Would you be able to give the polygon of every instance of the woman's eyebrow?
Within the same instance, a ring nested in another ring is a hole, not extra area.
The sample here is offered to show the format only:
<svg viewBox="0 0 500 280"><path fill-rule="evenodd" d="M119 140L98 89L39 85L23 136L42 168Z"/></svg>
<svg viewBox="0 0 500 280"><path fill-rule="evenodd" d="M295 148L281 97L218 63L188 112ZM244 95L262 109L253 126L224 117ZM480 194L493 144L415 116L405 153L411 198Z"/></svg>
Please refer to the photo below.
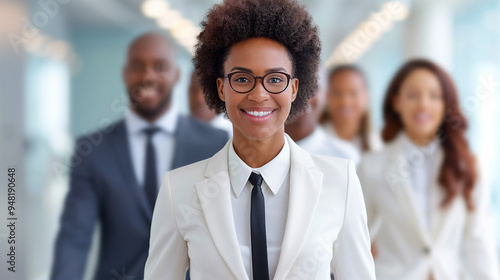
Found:
<svg viewBox="0 0 500 280"><path fill-rule="evenodd" d="M265 73L276 72L286 72L288 71L284 68L282 67L278 67L276 68L271 68L266 70ZM235 70L245 71L246 72L252 73L254 72L250 69L242 67L234 67L229 71L231 72Z"/></svg>
<svg viewBox="0 0 500 280"><path fill-rule="evenodd" d="M265 71L265 73L276 72L286 72L288 71L284 68L282 67L278 67L276 68L272 68Z"/></svg>
<svg viewBox="0 0 500 280"><path fill-rule="evenodd" d="M254 72L250 69L242 67L234 67L229 71L231 72L235 70L245 71L246 72L252 73Z"/></svg>

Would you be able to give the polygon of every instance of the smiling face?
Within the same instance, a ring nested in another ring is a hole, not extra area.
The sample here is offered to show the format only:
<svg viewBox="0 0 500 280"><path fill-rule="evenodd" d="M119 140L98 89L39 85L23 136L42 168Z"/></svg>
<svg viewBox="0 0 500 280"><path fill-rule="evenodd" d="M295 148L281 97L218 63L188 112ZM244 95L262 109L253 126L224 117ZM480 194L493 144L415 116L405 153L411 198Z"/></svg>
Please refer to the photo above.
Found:
<svg viewBox="0 0 500 280"><path fill-rule="evenodd" d="M254 141L262 141L270 139L284 139L284 124L290 112L291 104L296 98L299 80L292 78L285 90L277 94L269 93L263 86L263 82L270 85L268 89L272 90L272 85L280 82L280 75L267 75L265 82L257 78L255 87L247 93L237 93L230 85L229 78L217 78L217 86L220 99L225 102L227 114L233 125L234 140L243 139ZM223 67L224 75L239 72L233 75L232 79L234 88L236 83L248 83L248 76L241 72L251 73L254 77L266 75L271 72L280 72L288 74L293 77L291 61L287 49L281 44L273 40L265 38L253 38L238 43L232 46Z"/></svg>
<svg viewBox="0 0 500 280"><path fill-rule="evenodd" d="M153 34L147 34L136 39L131 45L128 51L127 60L126 64L123 70L123 76L127 89L132 110L145 119L149 121L153 121L163 114L169 107L172 94L172 90L179 78L179 70L175 61L175 51L172 45L164 38L159 35Z"/></svg>
<svg viewBox="0 0 500 280"><path fill-rule="evenodd" d="M441 84L437 76L432 72L426 69L421 68L412 71L405 79L401 85L398 93L393 100L393 105L396 112L400 115L405 131L412 139L425 140L430 140L434 138L444 118L445 106Z"/></svg>
<svg viewBox="0 0 500 280"><path fill-rule="evenodd" d="M355 126L360 123L367 109L368 99L366 87L364 79L359 73L351 70L342 70L334 75L329 82L329 86L327 102L327 107L328 113L332 118L334 125L346 124Z"/></svg>

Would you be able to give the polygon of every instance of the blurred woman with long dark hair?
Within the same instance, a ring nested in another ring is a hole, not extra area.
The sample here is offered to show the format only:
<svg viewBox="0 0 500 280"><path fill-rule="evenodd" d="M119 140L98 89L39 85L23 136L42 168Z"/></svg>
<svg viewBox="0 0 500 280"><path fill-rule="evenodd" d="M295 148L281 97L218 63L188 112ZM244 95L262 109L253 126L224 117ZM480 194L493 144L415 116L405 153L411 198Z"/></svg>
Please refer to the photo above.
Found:
<svg viewBox="0 0 500 280"><path fill-rule="evenodd" d="M367 207L370 235L377 249L377 254L375 259L377 279L426 280L464 279L467 269L473 279L499 279L498 264L492 232L488 222L488 210L489 202L487 189L479 183L478 168L465 136L467 122L459 106L458 94L451 78L442 68L427 60L411 60L401 67L389 85L383 107L385 125L382 132L382 137L386 145L381 151L367 154L363 157L359 170ZM468 265L462 264L465 259Z"/></svg>
<svg viewBox="0 0 500 280"><path fill-rule="evenodd" d="M323 126L328 133L339 140L350 144L356 149L358 160L363 152L380 149L382 144L378 134L373 132L370 125L370 116L368 108L369 98L368 94L367 81L365 74L358 66L348 64L337 66L331 70L328 76L328 90L326 111L321 119Z"/></svg>

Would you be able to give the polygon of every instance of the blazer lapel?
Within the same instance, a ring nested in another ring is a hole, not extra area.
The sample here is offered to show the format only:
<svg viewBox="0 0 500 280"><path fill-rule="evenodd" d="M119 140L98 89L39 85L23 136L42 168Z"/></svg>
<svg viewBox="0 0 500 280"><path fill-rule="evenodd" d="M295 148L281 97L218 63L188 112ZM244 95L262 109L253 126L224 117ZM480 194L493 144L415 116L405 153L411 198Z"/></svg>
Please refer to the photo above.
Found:
<svg viewBox="0 0 500 280"><path fill-rule="evenodd" d="M286 226L278 264L274 279L285 279L302 248L318 202L322 185L323 173L313 168L314 164L309 154L299 147L286 135L287 141L289 141L291 153L290 185L289 204Z"/></svg>
<svg viewBox="0 0 500 280"><path fill-rule="evenodd" d="M128 137L126 129L125 123L126 122L122 121L116 124L116 132L114 135L115 138L114 143L115 143L114 148L115 155L117 159L117 163L122 171L120 175L125 177L125 181L129 183L127 185L130 189L131 194L135 196L139 204L139 207L144 214L147 220L150 221L152 220L152 210L150 205L147 200L145 193L139 185L133 169L131 156L130 153Z"/></svg>
<svg viewBox="0 0 500 280"><path fill-rule="evenodd" d="M236 234L234 221L231 202L231 188L228 170L228 153L229 145L232 145L232 141L228 141L223 149L209 159L204 176L208 177L195 185L198 196L210 234L219 252L236 279L248 279L243 263L239 245Z"/></svg>
<svg viewBox="0 0 500 280"><path fill-rule="evenodd" d="M410 178L411 167L409 162L405 159L404 155L402 139L400 134L397 139L388 147L390 156L388 164L388 174L392 174L389 176L395 176L388 182L391 190L400 198L399 203L402 209L408 209L411 217L416 223L412 222L416 229L420 234L422 238L425 242L430 244L430 237L429 232L424 224L423 219L418 212L412 189Z"/></svg>
<svg viewBox="0 0 500 280"><path fill-rule="evenodd" d="M432 185L430 191L430 206L430 223L431 237L436 240L443 224L443 220L447 209L444 209L441 205L443 200L445 196L445 192L439 183L438 180L441 167L444 157L444 153L442 149L438 149L437 152L436 160L433 167L433 172L431 181Z"/></svg>

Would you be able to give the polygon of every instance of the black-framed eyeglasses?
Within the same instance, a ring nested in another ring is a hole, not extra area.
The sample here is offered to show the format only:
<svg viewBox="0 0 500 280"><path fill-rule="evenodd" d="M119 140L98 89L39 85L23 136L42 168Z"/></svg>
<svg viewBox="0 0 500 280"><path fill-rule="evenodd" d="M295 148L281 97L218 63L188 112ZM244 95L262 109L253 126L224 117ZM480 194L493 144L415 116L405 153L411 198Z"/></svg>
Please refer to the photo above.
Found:
<svg viewBox="0 0 500 280"><path fill-rule="evenodd" d="M224 78L229 78L229 83L231 87L235 92L240 93L247 93L251 91L255 88L257 79L261 79L264 89L270 93L277 94L282 92L287 89L291 78L291 75L281 72L270 72L263 76L255 76L251 73L242 71L234 72L225 75Z"/></svg>

